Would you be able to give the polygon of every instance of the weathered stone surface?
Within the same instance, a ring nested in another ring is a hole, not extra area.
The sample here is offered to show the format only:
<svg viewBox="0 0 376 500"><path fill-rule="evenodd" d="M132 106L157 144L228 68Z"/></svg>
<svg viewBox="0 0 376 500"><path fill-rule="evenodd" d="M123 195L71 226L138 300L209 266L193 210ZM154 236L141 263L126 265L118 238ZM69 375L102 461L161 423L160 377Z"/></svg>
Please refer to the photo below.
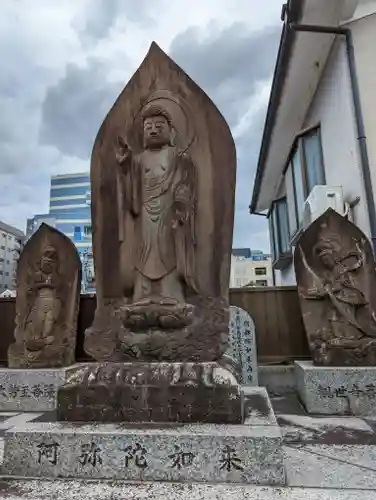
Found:
<svg viewBox="0 0 376 500"><path fill-rule="evenodd" d="M227 346L229 317L228 294L230 258L233 225L236 159L234 143L227 123L209 98L154 42L144 61L123 91L105 119L94 144L91 163L93 238L93 249L96 266L97 308L93 325L86 332L85 351L98 361L216 361L223 355Z"/></svg>
<svg viewBox="0 0 376 500"><path fill-rule="evenodd" d="M319 488L315 487L299 487L261 486L249 484L221 483L196 483L152 482L136 483L132 481L119 482L78 479L74 480L22 479L9 478L2 481L2 494L10 500L49 500L53 499L68 500L216 500L286 500L374 500L375 491L371 465L366 480L368 490L362 484L357 488L346 489L342 486L337 486L341 481L336 481L336 486L324 486ZM315 460L319 461L322 468L327 466L335 475L339 468L346 485L355 482L350 472L357 470L356 466L339 463L335 460L327 459L324 466L319 449ZM301 476L296 474L298 481L307 477L311 484L312 480L311 470L304 465L297 451L293 450L297 456L294 462L299 463ZM360 483L360 475L365 470L359 467L357 478ZM307 462L313 456L306 452ZM346 483L346 477L350 478Z"/></svg>
<svg viewBox="0 0 376 500"><path fill-rule="evenodd" d="M279 396L294 393L296 392L296 382L294 366L290 365L272 366L265 365L258 367L258 375L259 385L266 388L270 396Z"/></svg>
<svg viewBox="0 0 376 500"><path fill-rule="evenodd" d="M250 425L277 425L277 421L267 390L263 387L255 387L247 386L242 388L244 403L244 423Z"/></svg>
<svg viewBox="0 0 376 500"><path fill-rule="evenodd" d="M24 248L19 261L17 271L17 286L15 343L11 344L8 351L8 364L10 368L44 368L66 366L74 363L81 280L81 263L74 245L68 237L46 224L42 224L36 233L29 239Z"/></svg>
<svg viewBox="0 0 376 500"><path fill-rule="evenodd" d="M345 366L376 366L376 293L376 269L371 245L365 235L353 224L333 210L329 208L323 215L313 222L297 242L294 261L303 318L314 363L318 365Z"/></svg>
<svg viewBox="0 0 376 500"><path fill-rule="evenodd" d="M229 345L225 355L233 359L235 363L239 368L239 382L244 385L249 385L258 386L258 377L257 354L256 348L255 327L254 323L251 317L247 312L240 308L235 306L230 306L230 324Z"/></svg>
<svg viewBox="0 0 376 500"><path fill-rule="evenodd" d="M237 425L183 424L176 426L165 424L142 426L135 424L122 425L104 424L98 425L58 424L41 423L28 425L24 429L16 427L5 433L5 445L3 474L31 477L69 477L147 481L188 481L227 482L281 485L285 484L285 474L281 446L281 434L278 426L248 425Z"/></svg>
<svg viewBox="0 0 376 500"><path fill-rule="evenodd" d="M32 412L52 410L56 408L57 396L57 389L65 382L65 369L8 369L2 368L0 371L0 411L19 411Z"/></svg>
<svg viewBox="0 0 376 500"><path fill-rule="evenodd" d="M351 415L376 417L376 367L330 367L314 366L312 362L308 361L295 361L295 368L298 392L301 400L309 413L336 415Z"/></svg>
<svg viewBox="0 0 376 500"><path fill-rule="evenodd" d="M66 384L58 390L58 421L106 422L192 422L243 423L243 403L241 390L234 376L216 363L111 363L89 364L70 371Z"/></svg>

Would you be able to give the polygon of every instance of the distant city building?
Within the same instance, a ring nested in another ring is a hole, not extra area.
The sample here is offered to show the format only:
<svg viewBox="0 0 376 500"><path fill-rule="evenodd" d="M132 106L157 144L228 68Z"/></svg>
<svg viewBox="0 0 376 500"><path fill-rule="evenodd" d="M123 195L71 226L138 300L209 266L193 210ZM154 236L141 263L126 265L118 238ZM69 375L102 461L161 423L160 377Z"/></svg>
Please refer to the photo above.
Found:
<svg viewBox="0 0 376 500"><path fill-rule="evenodd" d="M18 260L25 241L25 234L20 230L0 221L0 294L7 290L11 290L16 288L16 273Z"/></svg>
<svg viewBox="0 0 376 500"><path fill-rule="evenodd" d="M71 239L75 245L82 261L83 278L82 283L82 292L95 292L95 286L92 247L91 202L90 176L88 172L83 173L51 176L50 201L49 214L39 214L28 220L27 225L27 237L30 237L39 227L43 222L59 230Z"/></svg>
<svg viewBox="0 0 376 500"><path fill-rule="evenodd" d="M230 276L230 288L234 288L256 286L273 286L273 276L271 255L258 250L252 250L248 248L238 248L232 250Z"/></svg>

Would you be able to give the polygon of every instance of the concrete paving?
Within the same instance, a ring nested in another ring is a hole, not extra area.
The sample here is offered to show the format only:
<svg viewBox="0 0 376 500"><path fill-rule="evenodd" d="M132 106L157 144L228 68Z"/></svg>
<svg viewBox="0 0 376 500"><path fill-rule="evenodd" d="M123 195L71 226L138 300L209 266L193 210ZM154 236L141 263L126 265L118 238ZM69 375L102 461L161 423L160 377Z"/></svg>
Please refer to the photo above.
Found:
<svg viewBox="0 0 376 500"><path fill-rule="evenodd" d="M277 500L345 500L375 500L375 491L326 489L316 488L312 489L302 488L282 488L247 486L231 486L219 484L214 485L165 483L113 483L78 481L13 481L0 483L0 497L9 500L155 500L235 500Z"/></svg>

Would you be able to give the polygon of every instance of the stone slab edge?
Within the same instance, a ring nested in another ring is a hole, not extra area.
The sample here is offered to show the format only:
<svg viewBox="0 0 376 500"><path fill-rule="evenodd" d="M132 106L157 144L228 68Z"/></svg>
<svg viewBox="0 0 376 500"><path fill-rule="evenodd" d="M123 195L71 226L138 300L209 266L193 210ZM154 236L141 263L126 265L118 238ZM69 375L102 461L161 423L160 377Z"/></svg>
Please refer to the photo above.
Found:
<svg viewBox="0 0 376 500"><path fill-rule="evenodd" d="M278 425L268 393L265 387L242 386L243 397L244 403L245 425L250 425L254 426L259 425L272 425L276 426Z"/></svg>
<svg viewBox="0 0 376 500"><path fill-rule="evenodd" d="M83 425L63 423L35 423L22 427L15 427L5 433L5 447L2 474L29 477L47 477L113 479L148 481L179 481L247 483L265 485L285 485L286 479L281 445L282 441L279 426L219 425L204 424L180 425L126 425L105 424Z"/></svg>
<svg viewBox="0 0 376 500"><path fill-rule="evenodd" d="M265 387L271 396L282 396L286 394L290 394L296 392L297 389L296 384L295 369L294 365L269 366L265 365L258 365L258 377L259 385Z"/></svg>
<svg viewBox="0 0 376 500"><path fill-rule="evenodd" d="M29 369L20 369L0 368L0 411L35 412L48 411L56 409L57 403L57 389L64 384L67 373L72 369L77 367L77 365L63 368Z"/></svg>
<svg viewBox="0 0 376 500"><path fill-rule="evenodd" d="M50 500L54 498L61 500L105 500L147 500L235 500L277 500L375 500L375 491L360 489L347 490L335 488L326 489L322 488L282 487L248 486L229 484L196 484L160 483L145 483L92 481L82 480L22 480L8 479L2 482L2 493L13 500Z"/></svg>
<svg viewBox="0 0 376 500"><path fill-rule="evenodd" d="M350 367L314 366L311 361L295 361L295 374L299 396L308 412L314 414L337 415L349 415L376 418L376 367Z"/></svg>

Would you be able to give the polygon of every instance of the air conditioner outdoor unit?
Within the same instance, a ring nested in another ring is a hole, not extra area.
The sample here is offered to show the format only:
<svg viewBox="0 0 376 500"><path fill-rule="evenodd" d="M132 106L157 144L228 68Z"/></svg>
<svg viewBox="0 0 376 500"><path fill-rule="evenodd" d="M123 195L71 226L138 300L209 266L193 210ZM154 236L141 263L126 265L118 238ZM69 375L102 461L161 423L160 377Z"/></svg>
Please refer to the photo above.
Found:
<svg viewBox="0 0 376 500"><path fill-rule="evenodd" d="M336 210L339 214L344 215L345 211L342 187L338 186L337 187L322 185L316 185L311 192L304 204L303 215L303 228L305 229L329 208Z"/></svg>

